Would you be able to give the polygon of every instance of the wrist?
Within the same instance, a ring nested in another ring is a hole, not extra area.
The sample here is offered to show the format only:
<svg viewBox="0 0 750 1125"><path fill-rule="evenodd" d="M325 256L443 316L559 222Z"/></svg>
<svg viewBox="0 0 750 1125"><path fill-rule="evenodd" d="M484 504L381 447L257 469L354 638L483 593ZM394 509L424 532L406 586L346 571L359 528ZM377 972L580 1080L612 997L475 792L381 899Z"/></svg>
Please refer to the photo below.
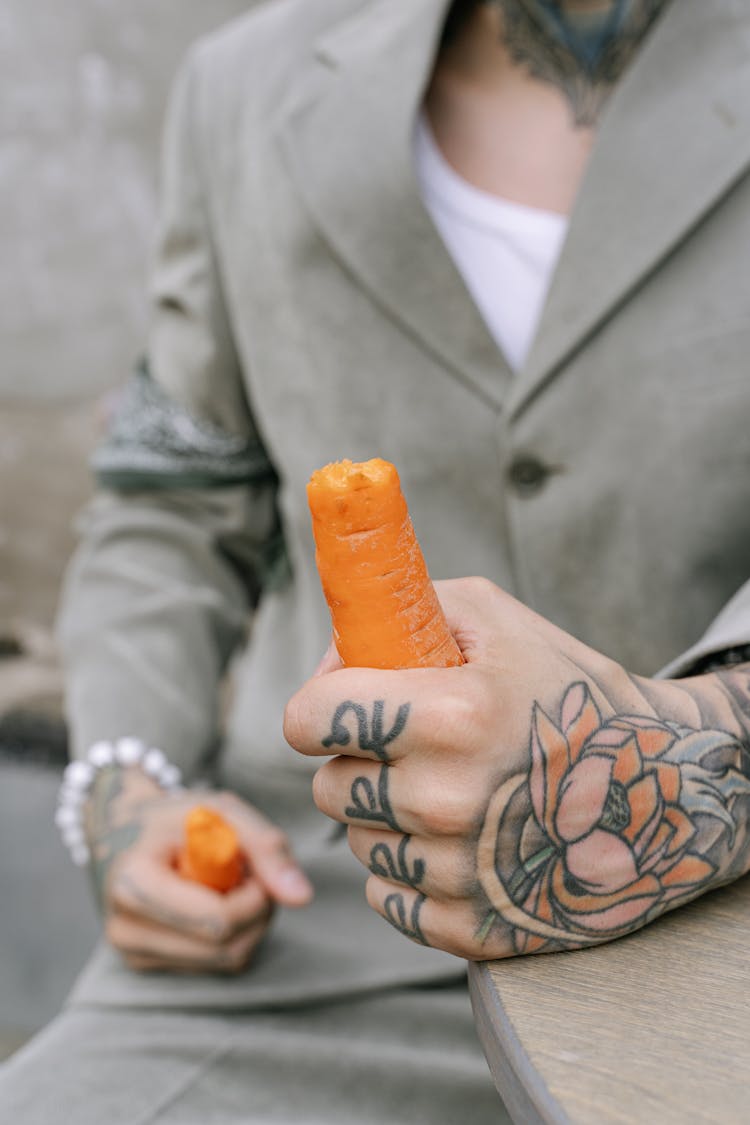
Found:
<svg viewBox="0 0 750 1125"><path fill-rule="evenodd" d="M688 675L693 676L735 668L750 663L750 644L744 644L724 649L720 651L711 653L699 659L689 671Z"/></svg>
<svg viewBox="0 0 750 1125"><path fill-rule="evenodd" d="M137 803L163 794L164 788L156 779L145 772L139 765L125 766L114 763L98 770L83 803L83 817L87 822L91 812L104 793L110 791L114 782L117 788L118 796L114 804L125 809Z"/></svg>
<svg viewBox="0 0 750 1125"><path fill-rule="evenodd" d="M55 821L73 861L77 866L86 866L91 858L84 822L93 799L102 781L116 771L127 781L123 791L129 794L134 790L138 796L151 795L155 792L173 791L181 788L181 775L179 770L169 762L163 752L133 738L125 738L112 742L96 742L84 757L70 763L65 769L59 794Z"/></svg>

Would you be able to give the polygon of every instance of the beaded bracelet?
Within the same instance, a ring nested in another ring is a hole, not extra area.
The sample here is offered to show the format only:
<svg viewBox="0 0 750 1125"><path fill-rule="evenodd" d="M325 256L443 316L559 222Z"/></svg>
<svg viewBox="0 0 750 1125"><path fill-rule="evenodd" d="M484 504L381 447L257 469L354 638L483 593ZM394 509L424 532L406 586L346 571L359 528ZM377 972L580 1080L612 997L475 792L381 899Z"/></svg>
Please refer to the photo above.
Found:
<svg viewBox="0 0 750 1125"><path fill-rule="evenodd" d="M58 794L58 804L54 819L75 866L85 866L91 858L83 826L83 810L86 799L100 770L113 766L125 768L138 767L166 791L175 791L181 788L181 771L170 763L161 750L147 747L145 743L135 738L122 738L113 743L102 741L94 744L83 759L71 762L64 771L62 784Z"/></svg>

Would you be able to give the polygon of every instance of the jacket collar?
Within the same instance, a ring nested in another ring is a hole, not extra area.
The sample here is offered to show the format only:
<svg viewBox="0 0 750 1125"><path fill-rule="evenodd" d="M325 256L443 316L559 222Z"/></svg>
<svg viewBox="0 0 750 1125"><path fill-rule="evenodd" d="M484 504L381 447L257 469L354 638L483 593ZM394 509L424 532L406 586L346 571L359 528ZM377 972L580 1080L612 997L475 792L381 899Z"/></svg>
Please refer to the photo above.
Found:
<svg viewBox="0 0 750 1125"><path fill-rule="evenodd" d="M281 137L287 163L309 214L343 265L386 313L442 363L493 406L501 405L512 375L487 330L420 199L412 161L412 130L429 76L448 0L371 0L358 13L318 40L314 70L303 75L282 116Z"/></svg>
<svg viewBox="0 0 750 1125"><path fill-rule="evenodd" d="M750 161L750 17L739 0L673 0L606 109L532 350L523 371L513 376L486 328L419 197L412 161L412 129L429 77L448 1L442 0L372 0L323 35L282 110L278 127L286 161L309 214L343 265L389 316L491 405L517 413L744 173Z"/></svg>
<svg viewBox="0 0 750 1125"><path fill-rule="evenodd" d="M609 102L603 117L532 349L523 371L512 387L507 404L510 414L518 412L560 367L674 249L736 183L750 165L750 9L735 0L673 0Z"/></svg>

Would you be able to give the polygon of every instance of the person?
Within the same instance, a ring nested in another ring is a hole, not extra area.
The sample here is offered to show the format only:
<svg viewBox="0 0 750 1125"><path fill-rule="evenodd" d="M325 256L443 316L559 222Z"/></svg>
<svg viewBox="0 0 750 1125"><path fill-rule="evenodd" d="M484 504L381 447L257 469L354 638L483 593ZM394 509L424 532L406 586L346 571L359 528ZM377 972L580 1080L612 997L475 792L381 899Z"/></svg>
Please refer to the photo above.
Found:
<svg viewBox="0 0 750 1125"><path fill-rule="evenodd" d="M107 934L60 1017L2 1070L0 1108L9 1120L397 1122L500 1121L503 1113L472 1031L463 958L566 948L622 933L743 868L747 706L742 666L748 655L748 511L742 481L748 458L745 234L750 218L742 43L749 19L732 0L577 0L412 0L274 0L196 46L178 77L166 128L163 221L146 360L128 388L94 464L103 490L88 511L62 603L61 635L67 656L72 744L80 761L63 794L63 827L78 859L89 859ZM327 647L331 629L316 574L303 486L313 469L332 459L378 454L395 461L434 577L483 576L440 588L469 666L432 675L337 670ZM199 802L220 808L237 828L253 869L242 889L222 897L180 879L171 867L186 809ZM323 812L343 821L383 777L395 817L349 828L353 852L310 796L321 738L344 750L314 780ZM408 721L385 762L368 762L354 735L380 699L386 716L408 703ZM234 657L234 700L222 700L222 677ZM194 787L173 793L176 766ZM365 904L360 858L372 871Z"/></svg>

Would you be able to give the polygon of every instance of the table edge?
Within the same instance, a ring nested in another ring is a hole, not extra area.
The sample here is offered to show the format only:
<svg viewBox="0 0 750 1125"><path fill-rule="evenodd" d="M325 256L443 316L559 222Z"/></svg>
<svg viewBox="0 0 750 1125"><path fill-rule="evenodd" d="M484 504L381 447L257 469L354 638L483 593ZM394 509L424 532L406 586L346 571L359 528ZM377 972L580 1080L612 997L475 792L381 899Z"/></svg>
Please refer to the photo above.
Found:
<svg viewBox="0 0 750 1125"><path fill-rule="evenodd" d="M543 1079L532 1063L506 1011L490 973L490 966L497 962L470 962L468 971L469 989L478 1034L495 1084L514 1122L518 1125L570 1125L570 1119L549 1090ZM497 1053L488 1051L487 1039L496 1047Z"/></svg>

